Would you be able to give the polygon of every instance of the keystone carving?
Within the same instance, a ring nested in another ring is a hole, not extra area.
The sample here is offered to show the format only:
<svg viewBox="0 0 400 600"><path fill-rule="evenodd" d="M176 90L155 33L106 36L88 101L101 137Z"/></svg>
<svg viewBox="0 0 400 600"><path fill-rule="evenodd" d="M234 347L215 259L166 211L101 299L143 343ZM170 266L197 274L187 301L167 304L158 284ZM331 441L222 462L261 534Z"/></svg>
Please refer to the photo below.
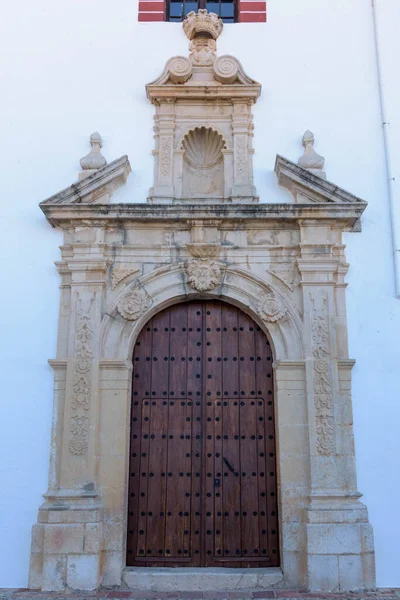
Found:
<svg viewBox="0 0 400 600"><path fill-rule="evenodd" d="M259 301L257 307L257 311L259 315L263 321L272 323L277 321L283 317L286 313L286 309L283 304L281 300L276 296L272 290L267 290L264 295Z"/></svg>
<svg viewBox="0 0 400 600"><path fill-rule="evenodd" d="M125 293L121 300L119 302L117 308L122 317L130 321L136 320L145 312L149 309L152 304L152 300L147 295L144 290L137 288Z"/></svg>
<svg viewBox="0 0 400 600"><path fill-rule="evenodd" d="M206 259L199 259L187 263L186 268L187 279L189 284L195 289L201 292L209 291L219 285L221 282L222 273L219 264L214 261L210 261Z"/></svg>

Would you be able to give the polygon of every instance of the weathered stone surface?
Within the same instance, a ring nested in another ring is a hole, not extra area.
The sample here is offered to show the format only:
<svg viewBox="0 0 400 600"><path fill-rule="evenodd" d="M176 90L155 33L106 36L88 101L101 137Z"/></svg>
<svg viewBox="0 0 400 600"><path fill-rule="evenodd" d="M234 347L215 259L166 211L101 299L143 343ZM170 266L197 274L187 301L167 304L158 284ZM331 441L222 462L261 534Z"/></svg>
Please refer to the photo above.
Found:
<svg viewBox="0 0 400 600"><path fill-rule="evenodd" d="M282 582L282 572L279 568L263 569L242 569L206 568L202 569L186 568L165 569L161 568L126 568L123 573L123 583L129 588L147 591L169 591L174 592L186 591L221 590L264 589Z"/></svg>

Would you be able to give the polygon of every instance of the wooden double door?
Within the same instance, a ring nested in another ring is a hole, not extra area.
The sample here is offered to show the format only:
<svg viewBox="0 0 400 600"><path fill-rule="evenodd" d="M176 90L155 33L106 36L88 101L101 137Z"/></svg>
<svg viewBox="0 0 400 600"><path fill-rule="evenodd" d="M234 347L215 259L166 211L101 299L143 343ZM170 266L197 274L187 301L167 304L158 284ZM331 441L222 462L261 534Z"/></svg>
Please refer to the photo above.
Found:
<svg viewBox="0 0 400 600"><path fill-rule="evenodd" d="M175 566L263 567L279 565L274 414L272 365L272 352L267 338L251 318L237 308L219 301L181 303L164 310L151 319L139 335L134 351L127 543L127 564L139 566Z"/></svg>

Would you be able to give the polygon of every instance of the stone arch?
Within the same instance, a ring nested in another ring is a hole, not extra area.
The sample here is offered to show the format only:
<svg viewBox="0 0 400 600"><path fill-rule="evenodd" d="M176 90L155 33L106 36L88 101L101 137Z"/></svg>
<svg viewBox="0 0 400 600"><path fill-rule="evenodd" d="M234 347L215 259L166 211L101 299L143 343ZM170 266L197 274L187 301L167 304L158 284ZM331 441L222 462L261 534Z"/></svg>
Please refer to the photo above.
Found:
<svg viewBox="0 0 400 600"><path fill-rule="evenodd" d="M138 278L132 282L118 295L110 309L103 318L100 337L100 355L107 360L131 360L135 340L145 324L154 314L173 304L192 299L219 299L236 306L252 317L268 337L273 349L274 361L303 360L302 323L300 315L288 298L270 282L266 283L251 274L233 266L224 269L220 285L205 293L198 292L187 284L184 266L182 263L173 266L168 265ZM284 316L273 323L262 319L257 308L261 297L271 290L280 300L285 311ZM136 294L138 299L137 315L131 320L127 320L120 314L118 307L122 298L130 294Z"/></svg>

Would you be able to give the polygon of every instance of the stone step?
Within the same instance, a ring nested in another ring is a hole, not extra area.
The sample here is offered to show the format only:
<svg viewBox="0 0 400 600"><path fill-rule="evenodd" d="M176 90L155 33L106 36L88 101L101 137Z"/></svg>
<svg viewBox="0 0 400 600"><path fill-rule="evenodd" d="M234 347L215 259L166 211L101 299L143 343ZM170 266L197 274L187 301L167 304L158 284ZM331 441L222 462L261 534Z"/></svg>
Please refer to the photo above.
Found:
<svg viewBox="0 0 400 600"><path fill-rule="evenodd" d="M283 582L283 575L280 568L154 568L126 567L123 572L122 577L123 585L130 589L145 591L166 592L224 591L255 590L264 590L277 586Z"/></svg>

